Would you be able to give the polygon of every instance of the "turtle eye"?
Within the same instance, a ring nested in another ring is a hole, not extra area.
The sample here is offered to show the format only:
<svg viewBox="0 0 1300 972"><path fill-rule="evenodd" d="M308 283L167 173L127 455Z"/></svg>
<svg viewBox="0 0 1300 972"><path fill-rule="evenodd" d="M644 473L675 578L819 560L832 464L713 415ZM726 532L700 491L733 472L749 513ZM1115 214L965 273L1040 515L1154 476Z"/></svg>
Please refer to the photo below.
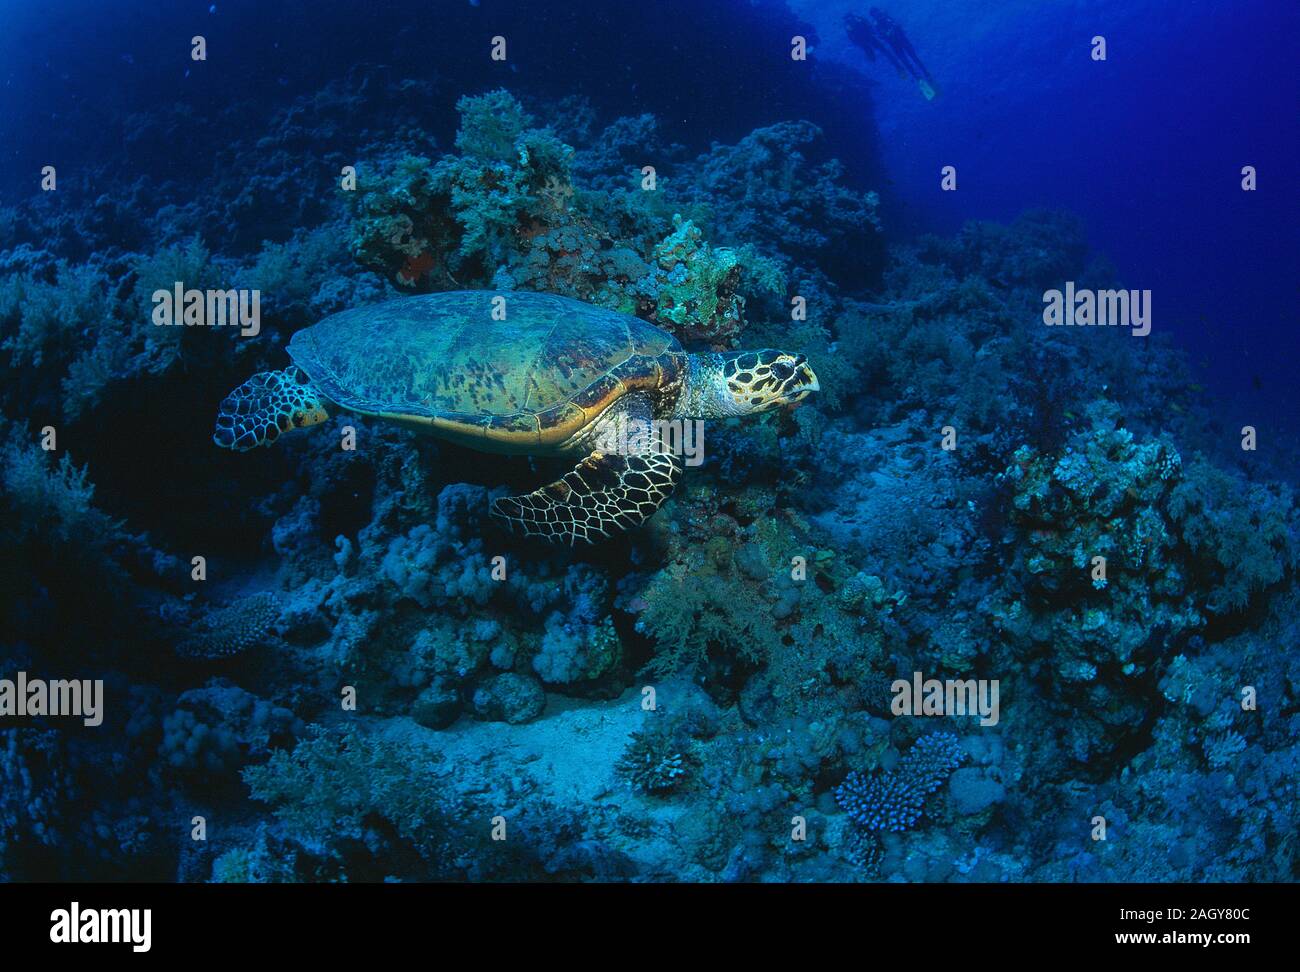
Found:
<svg viewBox="0 0 1300 972"><path fill-rule="evenodd" d="M793 374L794 370L791 365L783 361L778 361L771 366L771 371L775 378L780 381L787 381Z"/></svg>

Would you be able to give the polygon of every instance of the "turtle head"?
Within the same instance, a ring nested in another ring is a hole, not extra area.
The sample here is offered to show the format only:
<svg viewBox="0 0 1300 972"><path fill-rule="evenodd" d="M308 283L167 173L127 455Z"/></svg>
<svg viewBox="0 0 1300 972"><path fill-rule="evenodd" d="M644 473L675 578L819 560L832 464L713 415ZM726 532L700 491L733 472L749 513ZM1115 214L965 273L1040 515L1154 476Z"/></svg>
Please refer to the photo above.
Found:
<svg viewBox="0 0 1300 972"><path fill-rule="evenodd" d="M295 366L286 370L262 372L253 376L228 395L220 404L213 437L218 446L240 451L273 444L283 433L319 424L328 418L324 400L311 384L307 376Z"/></svg>
<svg viewBox="0 0 1300 972"><path fill-rule="evenodd" d="M819 390L818 380L804 355L769 349L723 355L722 379L725 383L727 395L737 404L739 413L763 412L779 406L797 404L811 393Z"/></svg>
<svg viewBox="0 0 1300 972"><path fill-rule="evenodd" d="M676 410L678 415L703 418L733 416L763 412L784 405L793 405L819 389L818 380L804 355L771 349L692 355L685 393Z"/></svg>

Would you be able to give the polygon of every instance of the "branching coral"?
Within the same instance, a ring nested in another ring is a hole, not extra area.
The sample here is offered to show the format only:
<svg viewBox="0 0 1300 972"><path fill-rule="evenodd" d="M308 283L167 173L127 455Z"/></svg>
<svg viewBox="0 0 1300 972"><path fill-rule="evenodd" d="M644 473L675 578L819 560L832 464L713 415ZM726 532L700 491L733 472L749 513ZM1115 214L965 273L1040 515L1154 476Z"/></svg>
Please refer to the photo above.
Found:
<svg viewBox="0 0 1300 972"><path fill-rule="evenodd" d="M246 846L237 846L223 852L212 861L210 878L213 883L238 884L289 883L316 875L300 875L297 866L299 856L291 845L284 841L273 842L267 833L267 828L261 827L253 844Z"/></svg>
<svg viewBox="0 0 1300 972"><path fill-rule="evenodd" d="M881 772L869 777L853 771L835 790L835 799L859 828L870 831L900 832L910 829L923 813L927 798L944 784L967 755L952 733L938 732L919 738L895 769Z"/></svg>
<svg viewBox="0 0 1300 972"><path fill-rule="evenodd" d="M0 590L0 612L30 590L67 585L80 592L81 601L115 609L130 567L137 566L136 559L161 558L161 554L150 550L141 538L127 534L123 522L105 512L95 501L95 489L86 466L78 466L66 452L57 458L38 447L26 434L0 417L0 438L9 458L0 474L0 572L13 579ZM10 637L22 637L16 625L9 630ZM96 626L108 624L110 618L99 617Z"/></svg>
<svg viewBox="0 0 1300 972"><path fill-rule="evenodd" d="M722 657L754 665L765 657L780 635L772 624L769 610L756 592L732 579L716 573L689 575L681 571L665 570L656 575L641 596L646 606L637 622L637 629L657 638L658 650L649 670L660 675L684 669L699 668L706 662L710 648L721 653Z"/></svg>
<svg viewBox="0 0 1300 972"><path fill-rule="evenodd" d="M0 352L5 352L12 367L10 391L24 407L62 405L68 417L75 419L98 400L105 388L123 371L132 348L107 276L96 267L56 263L48 280L25 273L0 280L0 336ZM61 403L49 400L50 389L58 387L61 379L63 393Z"/></svg>
<svg viewBox="0 0 1300 972"><path fill-rule="evenodd" d="M686 779L688 759L681 741L675 732L661 727L654 727L634 734L625 751L615 765L615 772L635 790L648 795L663 795L678 789Z"/></svg>
<svg viewBox="0 0 1300 972"><path fill-rule="evenodd" d="M3 472L4 493L25 536L38 534L62 544L74 544L83 549L105 551L122 525L96 508L93 501L95 489L85 467L78 467L66 452L57 461L25 439L14 428L6 439L6 448L10 456Z"/></svg>
<svg viewBox="0 0 1300 972"><path fill-rule="evenodd" d="M212 357L217 354L208 328L159 326L150 323L155 306L152 297L159 290L170 292L179 283L187 290L223 289L220 269L213 265L211 253L197 235L184 242L171 245L138 259L135 266L136 280L128 312L137 324L132 333L143 337L145 368L155 374L164 372L182 360L193 361Z"/></svg>
<svg viewBox="0 0 1300 972"><path fill-rule="evenodd" d="M659 676L683 670L694 672L713 690L725 693L757 671L764 684L754 695L791 711L834 706L833 673L863 675L880 656L882 619L892 608L892 597L872 588L829 550L817 550L808 524L773 512L771 493L745 486L726 496L709 487L687 486L670 509L671 530L665 530L664 566L652 573L630 575L621 586L619 603L635 617L635 630L651 640L655 653L645 670ZM735 508L718 509L723 501Z"/></svg>
<svg viewBox="0 0 1300 972"><path fill-rule="evenodd" d="M0 283L0 333L9 334L0 344L15 367L39 369L47 363L71 356L83 340L88 328L109 318L111 305L108 293L108 280L102 273L88 266L76 266L63 263L56 266L53 280L48 282L28 276L14 276Z"/></svg>

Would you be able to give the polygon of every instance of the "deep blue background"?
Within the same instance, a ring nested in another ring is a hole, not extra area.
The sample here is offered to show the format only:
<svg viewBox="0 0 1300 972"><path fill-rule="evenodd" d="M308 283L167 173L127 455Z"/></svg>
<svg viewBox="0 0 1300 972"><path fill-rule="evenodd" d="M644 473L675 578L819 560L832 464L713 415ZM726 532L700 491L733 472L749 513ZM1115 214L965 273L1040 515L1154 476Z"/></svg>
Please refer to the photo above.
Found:
<svg viewBox="0 0 1300 972"><path fill-rule="evenodd" d="M1300 203L1293 174L1300 170L1300 4L1278 0L1101 0L1083 3L1038 3L1031 0L899 0L878 3L902 23L943 91L932 104L883 66L870 64L832 29L846 12L866 5L845 0L792 0L827 36L822 54L858 68L870 79L887 170L903 203L894 220L909 230L953 231L969 218L1010 219L1029 206L1064 207L1085 216L1093 248L1110 256L1128 287L1152 289L1156 331L1171 333L1190 351L1202 382L1219 393L1216 409L1228 431L1249 423L1269 430L1260 447L1297 452L1300 402L1295 379ZM939 192L939 169L948 163L959 167L959 192ZM1259 189L1242 192L1240 169L1248 163L1258 168ZM1092 36L1106 36L1109 56L1102 64L1089 57Z"/></svg>

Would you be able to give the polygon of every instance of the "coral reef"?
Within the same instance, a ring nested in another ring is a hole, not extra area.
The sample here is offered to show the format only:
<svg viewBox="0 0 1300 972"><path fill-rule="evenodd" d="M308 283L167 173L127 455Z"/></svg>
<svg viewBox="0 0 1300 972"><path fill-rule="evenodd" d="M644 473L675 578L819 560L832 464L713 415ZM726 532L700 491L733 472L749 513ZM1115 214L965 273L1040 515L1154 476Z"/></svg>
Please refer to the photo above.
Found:
<svg viewBox="0 0 1300 972"><path fill-rule="evenodd" d="M75 213L37 199L0 212L0 357L11 377L0 391L0 571L0 669L103 677L118 705L96 736L48 724L0 728L0 876L14 880L59 877L203 881L634 880L759 881L1294 880L1297 874L1297 659L1300 522L1293 491L1252 455L1227 464L1177 351L1041 327L1041 292L1064 281L1113 286L1114 271L1090 254L1079 218L1044 210L905 243L888 237L881 199L826 153L827 134L809 120L777 120L702 151L672 144L655 115L605 118L590 102L455 91L364 67L272 114L263 128L167 179L149 171ZM580 553L515 543L486 521L490 500L542 471L339 413L318 437L241 458L208 446L212 405L252 370L283 367L287 337L326 313L398 295L463 287L557 292L655 321L693 349L777 345L809 354L823 391L795 410L708 424L706 460L644 529ZM151 294L181 281L188 287L258 287L264 298L260 336L150 324ZM1002 718L898 716L890 686L915 674L1001 682ZM140 162L192 122L180 107L133 120L124 153ZM457 103L454 144L439 145L425 107ZM203 847L176 830L196 813L223 822ZM1091 841L1086 821L1105 815L1111 838ZM355 165L355 192L336 176Z"/></svg>
<svg viewBox="0 0 1300 972"><path fill-rule="evenodd" d="M445 155L435 163L419 155L380 159L374 172L363 172L352 252L361 264L380 273L401 290L424 291L464 287L539 290L565 294L625 312L636 312L687 339L728 347L743 326L742 284L778 296L785 286L778 264L754 251L711 247L691 220L661 211L654 190L623 189L612 213L602 210L610 195L574 183L574 149L560 141L551 129L533 127L535 121L509 92L499 90L459 100L461 126L456 138L458 153ZM598 152L610 154L621 136L607 131Z"/></svg>

